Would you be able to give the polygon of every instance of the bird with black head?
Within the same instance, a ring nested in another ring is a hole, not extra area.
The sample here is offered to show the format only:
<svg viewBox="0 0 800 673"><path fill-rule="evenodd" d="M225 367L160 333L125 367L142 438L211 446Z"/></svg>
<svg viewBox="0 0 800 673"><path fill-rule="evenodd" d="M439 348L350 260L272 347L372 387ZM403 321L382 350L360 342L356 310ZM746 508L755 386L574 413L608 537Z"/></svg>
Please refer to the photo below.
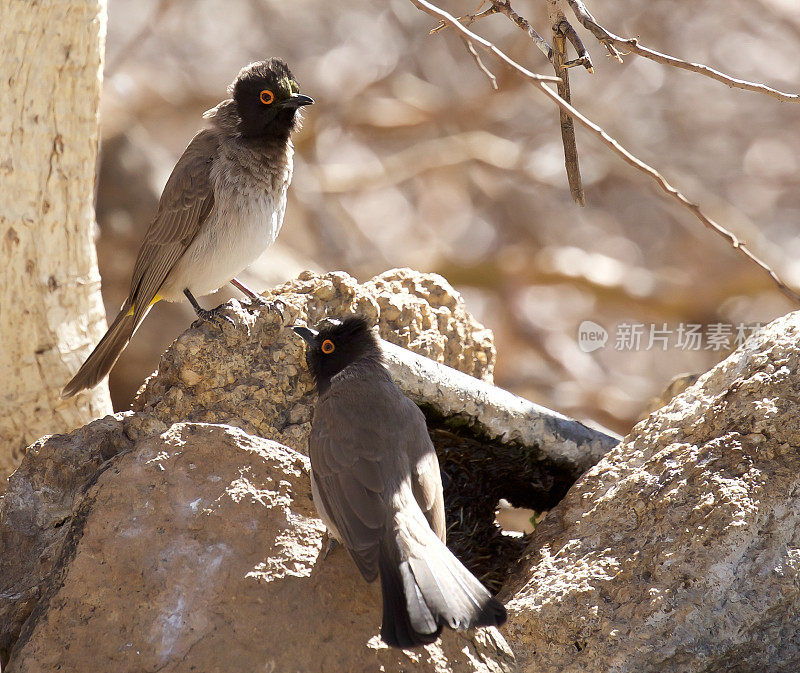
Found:
<svg viewBox="0 0 800 673"><path fill-rule="evenodd" d="M340 321L327 321L317 330L298 325L292 329L307 342L306 359L318 391L309 446L312 492L317 510L331 536L344 544L364 578L370 583L380 576L383 601L382 639L390 646L408 648L435 642L444 627L461 630L481 626L498 626L506 622L506 610L446 547L444 502L438 460L421 410L396 387L383 363L379 341L362 316L353 316Z"/></svg>
<svg viewBox="0 0 800 673"><path fill-rule="evenodd" d="M201 320L228 319L216 309L204 310L195 298L215 291L230 281L256 304L261 298L234 277L274 242L282 226L293 165L293 146L289 135L300 126L300 108L313 103L313 99L299 92L299 86L285 62L276 58L244 66L228 89L231 96L204 114L210 126L196 134L176 164L162 194L156 215L145 235L134 266L128 296L103 338L61 393L67 398L100 382L107 375L154 303L163 300L174 302L188 300Z"/></svg>

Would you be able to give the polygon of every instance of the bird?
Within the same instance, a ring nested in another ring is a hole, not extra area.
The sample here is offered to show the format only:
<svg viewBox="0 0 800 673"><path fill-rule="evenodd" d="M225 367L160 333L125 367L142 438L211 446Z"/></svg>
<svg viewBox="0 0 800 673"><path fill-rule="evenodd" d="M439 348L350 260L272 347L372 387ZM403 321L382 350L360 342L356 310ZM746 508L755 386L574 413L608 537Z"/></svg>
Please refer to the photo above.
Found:
<svg viewBox="0 0 800 673"><path fill-rule="evenodd" d="M340 321L328 319L314 329L297 323L292 330L307 342L305 358L318 392L309 443L312 496L319 515L333 539L343 543L367 583L380 577L383 610L381 636L386 645L407 649L435 642L445 626L457 630L504 624L507 611L447 548L442 481L438 461L422 411L397 388L384 364L380 344L364 317L356 314Z"/></svg>
<svg viewBox="0 0 800 673"><path fill-rule="evenodd" d="M292 133L300 128L300 108L315 103L310 96L300 93L298 84L283 59L273 58L244 66L227 90L230 96L203 115L209 125L195 135L176 164L164 188L155 216L146 233L134 266L128 295L101 341L62 391L62 398L68 398L99 383L108 374L154 303L163 300L173 302L188 300L200 320L219 322L230 319L215 310L201 308L195 296L210 294L229 282L248 296L253 304L265 304L258 295L234 278L274 242L282 226L293 165Z"/></svg>

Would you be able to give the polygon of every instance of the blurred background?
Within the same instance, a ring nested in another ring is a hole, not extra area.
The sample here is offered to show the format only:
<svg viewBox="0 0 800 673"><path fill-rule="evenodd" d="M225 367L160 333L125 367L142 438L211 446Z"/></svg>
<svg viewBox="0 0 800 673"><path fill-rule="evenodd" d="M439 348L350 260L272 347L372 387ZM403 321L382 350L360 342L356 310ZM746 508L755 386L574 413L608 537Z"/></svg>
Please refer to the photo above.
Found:
<svg viewBox="0 0 800 673"><path fill-rule="evenodd" d="M286 59L304 91L316 99L296 140L295 170L284 227L277 242L242 279L256 289L271 287L305 269L346 271L362 281L397 265L441 273L463 294L471 311L494 332L497 346L496 383L541 404L625 434L676 374L705 371L733 349L738 326L766 322L794 308L764 275L581 128L576 133L588 205L575 207L566 186L557 111L541 94L487 56L501 88L496 93L451 29L430 37L435 21L404 0L292 0L110 0L102 115L102 149L98 188L98 252L107 312L114 315L125 296L135 256L172 166L201 123L201 113L225 97L225 88L245 63L275 55ZM573 104L743 239L794 287L800 286L800 107L725 86L698 75L667 68L630 54L620 66L579 27L595 62L595 74L571 70ZM800 90L800 5L792 0L625 0L587 4L600 22L619 35L638 36L646 46L790 91ZM157 304L111 375L111 390L116 410L127 409L138 386L157 365L160 352L195 318L189 307ZM533 71L550 74L552 69L524 33L498 14L472 26ZM517 0L512 6L547 36L544 3L539 0ZM590 352L577 333L582 322L591 321L608 333L606 345ZM678 347L680 325L701 325L700 349ZM728 345L713 349L714 324L731 325ZM439 3L457 16L474 11L476 0ZM640 346L624 338L631 324L643 325ZM209 308L233 295L224 291L201 302ZM650 349L650 329L659 330Z"/></svg>

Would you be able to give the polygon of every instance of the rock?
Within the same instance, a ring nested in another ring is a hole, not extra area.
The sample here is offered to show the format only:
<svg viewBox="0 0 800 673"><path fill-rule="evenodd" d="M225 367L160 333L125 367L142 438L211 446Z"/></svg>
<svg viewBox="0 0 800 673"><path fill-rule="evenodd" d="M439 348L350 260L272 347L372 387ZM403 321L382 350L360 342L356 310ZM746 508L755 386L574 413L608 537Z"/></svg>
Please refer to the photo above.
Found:
<svg viewBox="0 0 800 673"><path fill-rule="evenodd" d="M365 584L348 555L341 548L323 561L318 559L324 531L311 502L307 458L292 449L226 426L180 423L157 435L148 435L140 424L129 431L140 438L110 459L74 505L46 596L29 618L14 649L6 673L95 670L99 667L121 673L147 671L202 671L206 673L237 671L478 671L492 673L514 670L513 656L494 628L467 635L446 632L439 642L411 654L386 647L379 640L381 606L379 586ZM61 438L53 449L67 452L80 438ZM105 420L114 434L120 431L120 420Z"/></svg>
<svg viewBox="0 0 800 673"><path fill-rule="evenodd" d="M800 378L800 312L775 321L676 398L635 427L630 435L574 485L562 502L537 527L522 565L503 590L510 616L505 632L522 670L540 673L695 673L780 673L800 670L800 506Z"/></svg>
<svg viewBox="0 0 800 673"><path fill-rule="evenodd" d="M153 414L167 425L183 421L226 423L305 452L313 405L312 383L303 362L303 342L286 326L299 320L314 324L325 317L339 317L358 312L377 321L382 338L490 382L495 356L491 332L478 323L466 310L460 296L442 277L398 268L385 273L362 285L342 271L321 275L308 272L273 290L272 296L284 302L283 316L268 311L250 312L233 299L227 312L237 329L207 323L188 330L177 339L162 357L159 371L149 379L133 405L134 410ZM384 307L392 308L384 316Z"/></svg>
<svg viewBox="0 0 800 673"><path fill-rule="evenodd" d="M102 419L69 435L45 438L30 448L0 508L0 664L12 671L91 669L94 661L108 661L112 670L189 670L229 670L233 656L240 670L260 670L273 659L277 670L320 670L325 657L354 667L341 670L504 671L513 668L513 657L497 631L480 631L467 637L449 633L440 643L412 656L384 648L377 637L380 620L380 590L363 582L344 552L316 568L322 528L309 501L305 459L291 449L232 429L176 421L231 422L252 433L274 437L305 451L314 399L301 343L284 324L359 311L377 321L384 336L488 379L494 359L491 334L468 315L458 294L440 277L399 270L379 276L368 289L342 272L320 276L307 272L274 291L285 302L284 314L247 310L234 300L227 311L238 326L195 325L174 342L139 395L136 411ZM321 620L324 614L343 627L337 641ZM184 613L168 612L184 600ZM397 307L383 316L381 305Z"/></svg>
<svg viewBox="0 0 800 673"><path fill-rule="evenodd" d="M647 405L647 409L637 420L642 420L646 418L655 411L666 405L675 397L686 390L690 386L694 384L699 378L701 374L691 373L683 373L673 377L660 395L651 399Z"/></svg>
<svg viewBox="0 0 800 673"><path fill-rule="evenodd" d="M492 332L481 325L469 314L459 293L443 277L433 274L424 274L405 268L387 271L364 284L364 288L375 297L382 319L379 329L382 338L433 360L490 383L496 357Z"/></svg>
<svg viewBox="0 0 800 673"><path fill-rule="evenodd" d="M59 435L43 438L28 448L22 464L10 478L7 492L0 501L0 633L0 659L5 660L22 626L45 593L54 568L63 562L63 549L70 527L63 525L72 519L76 504L87 484L94 480L108 459L130 448L133 442L124 434L121 419L109 416L94 422L67 435Z"/></svg>
<svg viewBox="0 0 800 673"><path fill-rule="evenodd" d="M287 326L299 321L314 323L327 316L343 316L357 311L376 321L387 346L387 360L397 383L410 397L443 419L448 431L480 438L479 447L473 442L434 441L440 456L446 486L458 491L447 502L448 512L459 521L449 534L453 549L493 589L498 588L524 541L503 536L494 524L494 513L501 496L518 506L540 510L552 507L581 473L595 463L618 440L489 385L495 355L491 334L470 316L457 292L441 277L397 268L360 285L346 273L315 274L308 272L271 292L285 304L283 316L265 311L251 312L232 301L227 312L237 327L202 325L183 333L163 356L159 372L147 382L134 407L140 413L153 415L167 425L183 421L225 423L305 452L315 395L304 361L304 344ZM400 375L398 353L406 358L406 373Z"/></svg>

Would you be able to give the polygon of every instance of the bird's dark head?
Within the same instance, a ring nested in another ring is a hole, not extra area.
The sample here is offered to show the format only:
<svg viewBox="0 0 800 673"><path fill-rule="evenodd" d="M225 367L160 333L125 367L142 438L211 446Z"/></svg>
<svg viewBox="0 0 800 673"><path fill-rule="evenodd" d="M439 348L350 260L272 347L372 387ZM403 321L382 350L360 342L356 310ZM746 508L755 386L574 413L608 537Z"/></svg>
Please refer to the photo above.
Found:
<svg viewBox="0 0 800 673"><path fill-rule="evenodd" d="M248 138L275 138L281 140L287 139L290 133L299 128L300 120L299 108L303 106L313 104L313 99L299 92L299 86L287 66L281 59L273 58L266 61L254 62L242 68L230 88L239 119L238 129L242 136Z"/></svg>
<svg viewBox="0 0 800 673"><path fill-rule="evenodd" d="M326 320L318 325L318 330L302 326L296 326L292 329L307 342L306 361L321 393L330 383L331 378L348 366L360 360L369 359L380 362L382 353L376 336L363 316L352 316L341 320Z"/></svg>

